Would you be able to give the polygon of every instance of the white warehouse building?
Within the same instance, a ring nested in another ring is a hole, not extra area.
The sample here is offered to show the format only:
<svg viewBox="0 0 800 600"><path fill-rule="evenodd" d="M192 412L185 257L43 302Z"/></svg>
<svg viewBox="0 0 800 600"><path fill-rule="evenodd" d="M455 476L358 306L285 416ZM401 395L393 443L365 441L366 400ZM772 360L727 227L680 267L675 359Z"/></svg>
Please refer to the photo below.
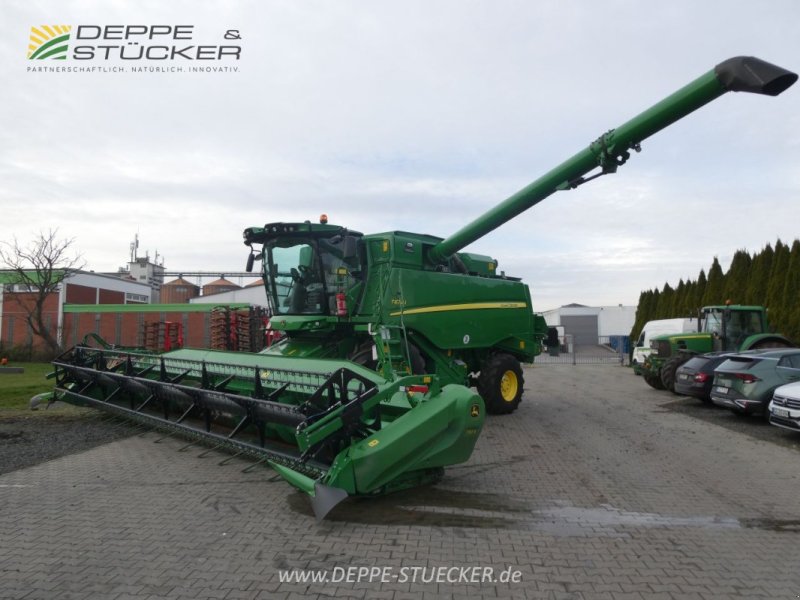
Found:
<svg viewBox="0 0 800 600"><path fill-rule="evenodd" d="M571 335L574 343L578 345L595 345L602 342L607 342L608 336L628 336L635 321L636 306L607 306L591 307L578 304L570 304L542 313L548 326L557 328L560 335Z"/></svg>

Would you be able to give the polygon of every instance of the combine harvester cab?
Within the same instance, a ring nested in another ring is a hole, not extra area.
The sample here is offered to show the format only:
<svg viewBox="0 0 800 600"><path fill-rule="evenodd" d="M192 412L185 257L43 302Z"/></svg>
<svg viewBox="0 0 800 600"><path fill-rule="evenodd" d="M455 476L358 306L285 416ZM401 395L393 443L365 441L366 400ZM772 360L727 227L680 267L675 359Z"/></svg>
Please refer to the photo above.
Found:
<svg viewBox="0 0 800 600"><path fill-rule="evenodd" d="M602 135L590 145L447 238L397 231L365 235L326 222L273 223L244 230L244 243L251 248L248 271L260 260L271 310L270 326L284 337L259 354L184 349L160 355L80 345L56 359L56 396L70 402L88 405L268 461L289 483L310 495L318 518L348 495L374 495L438 480L446 466L467 461L481 430L485 413L509 413L518 408L523 389L521 362L531 362L541 351L548 329L542 317L533 313L528 285L499 271L494 258L462 251L465 247L559 190L570 190L622 166L643 140L727 92L736 90L776 96L796 82L796 75L753 57L736 57L721 64L621 126Z"/></svg>

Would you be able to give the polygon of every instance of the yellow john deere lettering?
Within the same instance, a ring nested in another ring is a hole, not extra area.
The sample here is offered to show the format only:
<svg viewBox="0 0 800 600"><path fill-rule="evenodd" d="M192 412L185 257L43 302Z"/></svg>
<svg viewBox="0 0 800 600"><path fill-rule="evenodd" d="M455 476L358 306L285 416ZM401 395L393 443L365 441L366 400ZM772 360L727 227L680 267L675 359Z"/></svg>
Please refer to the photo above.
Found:
<svg viewBox="0 0 800 600"><path fill-rule="evenodd" d="M454 311L473 310L498 309L515 309L526 308L527 304L523 302L479 302L477 303L453 304L414 308L390 313L391 316L429 313Z"/></svg>

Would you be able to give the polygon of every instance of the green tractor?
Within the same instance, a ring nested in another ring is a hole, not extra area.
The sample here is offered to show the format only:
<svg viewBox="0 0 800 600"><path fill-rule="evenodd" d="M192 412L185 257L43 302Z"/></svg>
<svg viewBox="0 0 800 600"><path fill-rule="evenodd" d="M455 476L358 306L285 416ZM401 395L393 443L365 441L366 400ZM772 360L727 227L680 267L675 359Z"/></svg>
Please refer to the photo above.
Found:
<svg viewBox="0 0 800 600"><path fill-rule="evenodd" d="M646 359L642 369L643 378L652 388L674 391L677 369L693 356L710 352L725 351L733 352L756 349L795 346L792 342L782 335L770 332L766 311L762 306L726 305L702 307L699 315L697 332L669 334L657 336L651 339L651 352Z"/></svg>
<svg viewBox="0 0 800 600"><path fill-rule="evenodd" d="M183 349L156 355L109 347L76 346L54 361L56 382L54 397L89 406L267 461L293 486L309 494L318 518L348 495L375 495L439 480L446 466L467 461L479 436L486 412L510 413L520 405L524 382L520 362L532 362L550 337L544 319L533 312L529 286L499 270L496 259L462 250L557 191L571 190L599 176L613 173L641 148L642 141L727 92L739 91L776 96L795 83L798 75L750 56L727 60L617 128L604 133L594 142L447 238L395 230L367 235L326 222L276 222L244 230L244 243L249 247L248 270L259 261L271 309L271 326L284 334L281 340L259 354Z"/></svg>

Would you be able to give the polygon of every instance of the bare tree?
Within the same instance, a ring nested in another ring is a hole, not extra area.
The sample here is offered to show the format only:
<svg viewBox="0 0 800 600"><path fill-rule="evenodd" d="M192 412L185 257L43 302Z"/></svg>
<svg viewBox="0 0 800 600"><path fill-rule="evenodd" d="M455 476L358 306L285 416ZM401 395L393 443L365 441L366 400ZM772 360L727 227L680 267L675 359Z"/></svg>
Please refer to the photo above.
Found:
<svg viewBox="0 0 800 600"><path fill-rule="evenodd" d="M45 232L40 232L37 238L25 246L21 245L15 237L13 242L0 242L0 265L13 272L16 283L29 293L21 299L20 305L26 314L26 320L34 334L42 339L50 351L55 354L61 350L57 337L45 323L44 306L49 295L56 292L63 281L71 271L82 269L85 263L81 255L73 252L71 247L75 239L59 239L57 229Z"/></svg>

